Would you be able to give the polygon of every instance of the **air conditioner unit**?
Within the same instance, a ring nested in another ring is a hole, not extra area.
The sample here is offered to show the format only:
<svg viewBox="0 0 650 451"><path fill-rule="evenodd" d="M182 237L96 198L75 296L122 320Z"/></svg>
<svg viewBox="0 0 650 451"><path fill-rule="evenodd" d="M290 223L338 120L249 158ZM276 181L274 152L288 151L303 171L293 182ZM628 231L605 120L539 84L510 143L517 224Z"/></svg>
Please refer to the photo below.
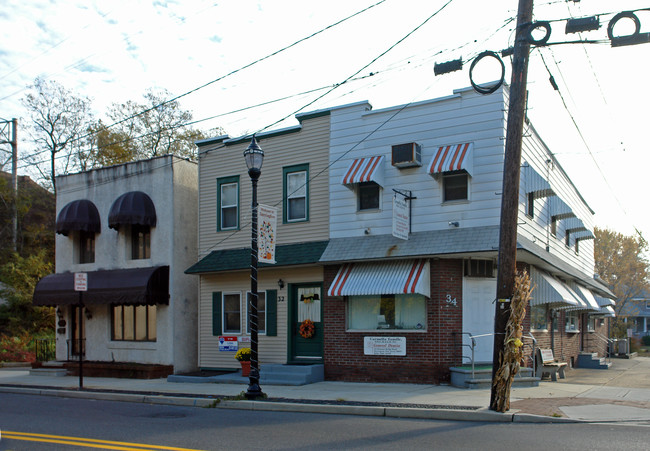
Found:
<svg viewBox="0 0 650 451"><path fill-rule="evenodd" d="M416 143L405 143L407 144L393 145L392 148L392 165L398 168L402 168L413 167L422 165L421 158L421 146Z"/></svg>

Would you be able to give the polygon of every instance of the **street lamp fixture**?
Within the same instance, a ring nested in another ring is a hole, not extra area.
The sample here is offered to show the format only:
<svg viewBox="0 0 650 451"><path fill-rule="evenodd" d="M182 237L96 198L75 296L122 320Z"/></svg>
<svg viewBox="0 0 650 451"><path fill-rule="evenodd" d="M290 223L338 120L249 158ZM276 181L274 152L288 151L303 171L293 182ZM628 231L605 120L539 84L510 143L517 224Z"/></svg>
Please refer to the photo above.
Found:
<svg viewBox="0 0 650 451"><path fill-rule="evenodd" d="M249 327L251 335L251 369L249 377L249 385L245 395L247 399L257 399L264 396L259 383L260 376L258 354L258 288L257 283L258 261L258 254L257 233L258 223L257 183L261 173L261 168L263 163L264 153L253 135L250 145L244 152L244 157L248 168L248 172L252 182L252 209L251 222L252 228L251 251L251 293L249 303Z"/></svg>

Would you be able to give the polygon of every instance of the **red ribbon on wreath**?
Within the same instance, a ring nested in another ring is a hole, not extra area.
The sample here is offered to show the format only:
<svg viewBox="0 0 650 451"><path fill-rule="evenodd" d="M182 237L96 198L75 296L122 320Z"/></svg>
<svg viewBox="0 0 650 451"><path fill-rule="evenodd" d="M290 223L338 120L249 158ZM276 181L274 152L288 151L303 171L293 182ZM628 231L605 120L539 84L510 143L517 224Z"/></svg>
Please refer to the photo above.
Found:
<svg viewBox="0 0 650 451"><path fill-rule="evenodd" d="M313 337L315 332L315 326L313 321L309 319L307 319L302 322L300 326L299 331L300 334L303 338L308 339Z"/></svg>

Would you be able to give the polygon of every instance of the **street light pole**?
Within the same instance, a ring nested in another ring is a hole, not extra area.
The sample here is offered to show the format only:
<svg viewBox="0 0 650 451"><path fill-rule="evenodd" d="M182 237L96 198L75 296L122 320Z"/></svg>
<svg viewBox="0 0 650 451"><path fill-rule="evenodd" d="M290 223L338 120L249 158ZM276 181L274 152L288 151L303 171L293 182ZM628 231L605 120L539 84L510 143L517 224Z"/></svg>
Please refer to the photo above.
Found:
<svg viewBox="0 0 650 451"><path fill-rule="evenodd" d="M255 137L253 136L251 143L244 153L245 158L252 184L252 209L251 222L252 226L251 253L251 291L249 308L250 312L249 321L249 325L251 336L251 369L249 377L249 384L248 389L245 395L247 399L256 399L264 396L259 383L260 376L258 354L258 314L257 310L258 304L258 285L257 281L258 263L258 255L257 232L258 224L257 184L260 176L264 156L264 152L257 143Z"/></svg>

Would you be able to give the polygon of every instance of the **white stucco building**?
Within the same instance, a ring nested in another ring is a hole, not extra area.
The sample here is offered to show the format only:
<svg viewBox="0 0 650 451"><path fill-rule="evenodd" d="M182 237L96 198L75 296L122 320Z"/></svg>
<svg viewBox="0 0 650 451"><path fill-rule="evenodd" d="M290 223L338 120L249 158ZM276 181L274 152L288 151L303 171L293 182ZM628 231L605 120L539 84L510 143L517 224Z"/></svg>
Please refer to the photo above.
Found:
<svg viewBox="0 0 650 451"><path fill-rule="evenodd" d="M184 270L197 260L197 164L171 155L145 160L63 176L57 178L56 273L45 277L37 285L34 296L34 304L57 306L56 358L60 361L78 360L79 322L84 326L84 360L96 362L124 362L165 365L175 373L191 371L197 367L197 288L195 278L184 274ZM87 273L87 291L82 294L84 307L82 322L78 318L79 292L74 290L74 273Z"/></svg>

